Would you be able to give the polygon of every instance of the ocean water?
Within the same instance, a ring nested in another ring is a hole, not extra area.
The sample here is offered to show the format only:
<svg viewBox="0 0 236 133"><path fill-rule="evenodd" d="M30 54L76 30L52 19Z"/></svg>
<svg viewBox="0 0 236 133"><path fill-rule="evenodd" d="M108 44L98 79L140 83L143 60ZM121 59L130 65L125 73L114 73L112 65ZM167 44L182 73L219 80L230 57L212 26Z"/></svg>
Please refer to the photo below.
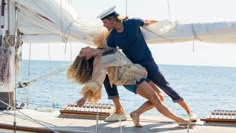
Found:
<svg viewBox="0 0 236 133"><path fill-rule="evenodd" d="M236 68L232 67L218 67L196 66L167 65L159 65L160 68L165 77L170 84L185 100L194 112L201 118L206 116L210 110L236 110ZM58 110L70 103L73 103L78 100L81 96L79 92L82 87L81 85L73 83L66 78L66 71L62 71L58 73L56 71L62 68L67 68L72 62L52 61L31 61L23 60L21 63L21 70L19 76L17 77L17 81L22 82L34 81L29 87L23 88L17 88L16 95L18 105L19 104L24 103L26 108L42 109L51 110L51 109ZM121 102L127 114L136 109L147 100L128 91L121 86L119 90ZM176 114L182 116L186 116L185 111L177 104L172 102L172 100L164 93L165 99L165 105ZM102 103L111 104L111 100L108 100L105 90L103 88L102 99L98 102ZM159 115L161 114L155 110L157 109L153 109L145 113L145 115Z"/></svg>

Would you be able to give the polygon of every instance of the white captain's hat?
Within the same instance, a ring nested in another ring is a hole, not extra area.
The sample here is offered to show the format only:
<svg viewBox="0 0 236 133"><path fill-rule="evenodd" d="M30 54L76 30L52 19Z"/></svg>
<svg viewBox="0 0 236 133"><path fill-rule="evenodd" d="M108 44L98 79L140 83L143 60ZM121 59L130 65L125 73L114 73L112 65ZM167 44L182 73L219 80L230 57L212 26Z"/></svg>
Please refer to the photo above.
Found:
<svg viewBox="0 0 236 133"><path fill-rule="evenodd" d="M101 13L101 14L96 17L99 18L102 20L106 18L112 16L116 16L114 17L119 16L118 12L117 14L115 10L116 6L114 6L112 7L108 9L107 9Z"/></svg>

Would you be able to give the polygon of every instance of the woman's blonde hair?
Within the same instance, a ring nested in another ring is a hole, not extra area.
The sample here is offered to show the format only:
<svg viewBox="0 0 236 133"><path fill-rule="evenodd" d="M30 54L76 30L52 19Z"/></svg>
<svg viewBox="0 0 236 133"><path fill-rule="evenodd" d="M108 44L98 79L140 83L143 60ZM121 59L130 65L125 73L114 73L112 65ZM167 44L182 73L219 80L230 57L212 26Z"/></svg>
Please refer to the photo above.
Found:
<svg viewBox="0 0 236 133"><path fill-rule="evenodd" d="M93 68L93 64L94 58L90 58L88 61L85 57L81 57L78 55L72 64L69 68L67 72L67 77L73 81L78 83L80 84L84 84L88 82L88 81L92 79Z"/></svg>

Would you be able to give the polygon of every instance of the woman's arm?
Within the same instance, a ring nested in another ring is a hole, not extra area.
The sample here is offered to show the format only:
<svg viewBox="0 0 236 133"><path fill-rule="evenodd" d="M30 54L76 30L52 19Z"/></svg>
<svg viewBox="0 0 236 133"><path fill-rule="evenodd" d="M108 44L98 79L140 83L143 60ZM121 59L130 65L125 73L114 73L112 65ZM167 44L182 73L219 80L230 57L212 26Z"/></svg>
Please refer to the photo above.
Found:
<svg viewBox="0 0 236 133"><path fill-rule="evenodd" d="M84 96L77 101L77 106L82 107L84 105L88 98L92 96L92 91L90 90L86 92Z"/></svg>

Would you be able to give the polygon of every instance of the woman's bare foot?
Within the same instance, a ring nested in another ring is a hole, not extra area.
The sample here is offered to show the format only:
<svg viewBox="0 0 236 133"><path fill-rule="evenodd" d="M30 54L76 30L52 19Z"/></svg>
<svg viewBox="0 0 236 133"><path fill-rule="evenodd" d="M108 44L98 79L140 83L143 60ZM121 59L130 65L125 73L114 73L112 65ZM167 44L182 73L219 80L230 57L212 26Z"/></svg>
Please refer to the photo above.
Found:
<svg viewBox="0 0 236 133"><path fill-rule="evenodd" d="M135 126L136 127L137 127L141 128L142 126L139 122L139 115L140 117L139 113L138 113L134 111L135 112L131 112L130 114L130 118L131 117L133 122Z"/></svg>
<svg viewBox="0 0 236 133"><path fill-rule="evenodd" d="M81 107L85 104L86 100L86 98L82 98L77 101L77 106Z"/></svg>

